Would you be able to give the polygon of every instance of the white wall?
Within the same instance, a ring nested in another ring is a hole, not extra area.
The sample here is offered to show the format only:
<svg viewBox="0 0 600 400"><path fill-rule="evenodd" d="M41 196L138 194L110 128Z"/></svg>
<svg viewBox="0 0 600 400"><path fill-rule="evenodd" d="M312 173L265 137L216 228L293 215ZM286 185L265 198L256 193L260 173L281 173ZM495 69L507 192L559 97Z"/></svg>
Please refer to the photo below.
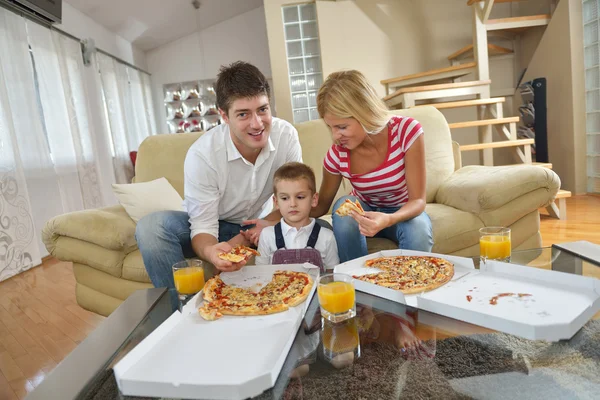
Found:
<svg viewBox="0 0 600 400"><path fill-rule="evenodd" d="M249 62L257 66L267 78L271 77L271 66L269 60L269 48L267 40L266 25L263 6L201 31L192 34L152 50L146 53L148 70L152 75L153 95L158 122L158 133L166 132L165 108L163 101L163 84L192 80L216 78L220 66L240 60Z"/></svg>
<svg viewBox="0 0 600 400"><path fill-rule="evenodd" d="M144 52L136 48L129 42L96 22L67 3L63 1L62 18L62 24L56 27L79 38L84 39L93 38L97 47L140 68L146 69L146 58Z"/></svg>

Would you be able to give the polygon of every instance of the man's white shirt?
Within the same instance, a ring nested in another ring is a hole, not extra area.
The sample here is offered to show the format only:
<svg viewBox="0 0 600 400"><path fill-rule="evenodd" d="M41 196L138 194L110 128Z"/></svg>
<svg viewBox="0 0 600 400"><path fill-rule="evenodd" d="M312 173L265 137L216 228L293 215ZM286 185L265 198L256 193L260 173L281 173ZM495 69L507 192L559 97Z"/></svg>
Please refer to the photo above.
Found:
<svg viewBox="0 0 600 400"><path fill-rule="evenodd" d="M339 259L336 241L333 232L329 229L321 228L319 234L315 247L321 254L323 265L327 268L332 268L339 264ZM305 248L315 223L315 219L311 218L310 224L298 229L287 224L282 217L281 222L282 233L284 240L286 249L300 249ZM274 226L270 226L263 229L259 239L258 250L261 256L256 256L255 261L255 265L260 265L271 264L273 254L277 249Z"/></svg>
<svg viewBox="0 0 600 400"><path fill-rule="evenodd" d="M273 117L267 146L263 148L254 165L244 159L235 146L230 136L229 124L218 125L203 135L192 145L187 153L184 166L184 207L189 214L192 238L200 233L210 234L218 239L219 220L237 224L247 219L264 218L273 210L273 175L280 166L288 162L302 162L302 155L297 131L289 122Z"/></svg>

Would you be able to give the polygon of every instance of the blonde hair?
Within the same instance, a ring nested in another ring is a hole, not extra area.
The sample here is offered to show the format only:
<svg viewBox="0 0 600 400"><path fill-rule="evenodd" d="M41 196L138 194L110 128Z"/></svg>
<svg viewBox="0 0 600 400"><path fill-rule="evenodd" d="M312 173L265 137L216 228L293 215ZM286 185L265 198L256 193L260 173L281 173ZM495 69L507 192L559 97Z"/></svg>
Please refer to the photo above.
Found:
<svg viewBox="0 0 600 400"><path fill-rule="evenodd" d="M389 110L385 104L379 97L374 89L362 73L356 70L334 72L329 75L319 90L317 97L317 106L321 119L327 112L338 118L355 118L367 133L372 134L380 132L387 124L391 115Z"/></svg>

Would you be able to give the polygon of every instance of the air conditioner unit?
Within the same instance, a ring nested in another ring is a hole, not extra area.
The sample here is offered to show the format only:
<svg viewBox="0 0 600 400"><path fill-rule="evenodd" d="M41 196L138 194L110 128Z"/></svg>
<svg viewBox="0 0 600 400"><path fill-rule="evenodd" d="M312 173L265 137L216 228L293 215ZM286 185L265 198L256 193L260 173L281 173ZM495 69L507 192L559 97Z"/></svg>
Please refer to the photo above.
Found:
<svg viewBox="0 0 600 400"><path fill-rule="evenodd" d="M12 10L18 13L22 13L34 18L50 24L62 22L62 0L0 0L0 5Z"/></svg>

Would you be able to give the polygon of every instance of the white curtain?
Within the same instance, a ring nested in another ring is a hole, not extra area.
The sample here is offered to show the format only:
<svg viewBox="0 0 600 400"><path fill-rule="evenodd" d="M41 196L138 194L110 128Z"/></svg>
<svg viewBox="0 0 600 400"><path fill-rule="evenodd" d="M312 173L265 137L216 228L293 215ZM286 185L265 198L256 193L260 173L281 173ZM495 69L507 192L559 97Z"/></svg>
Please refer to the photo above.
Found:
<svg viewBox="0 0 600 400"><path fill-rule="evenodd" d="M97 58L101 79L104 99L113 143L115 176L118 183L129 183L134 175L133 167L131 163L129 155L131 151L137 151L141 142L147 137L156 133L155 117L151 107L150 86L149 77L103 54L98 54Z"/></svg>
<svg viewBox="0 0 600 400"><path fill-rule="evenodd" d="M33 72L28 46L26 28L24 20L12 13L0 8L0 86L0 281L24 271L41 262L40 247L33 212L35 205L30 202L32 192L28 190L27 179L35 180L45 178L45 168L51 163L47 143L44 139L38 106L35 99Z"/></svg>

